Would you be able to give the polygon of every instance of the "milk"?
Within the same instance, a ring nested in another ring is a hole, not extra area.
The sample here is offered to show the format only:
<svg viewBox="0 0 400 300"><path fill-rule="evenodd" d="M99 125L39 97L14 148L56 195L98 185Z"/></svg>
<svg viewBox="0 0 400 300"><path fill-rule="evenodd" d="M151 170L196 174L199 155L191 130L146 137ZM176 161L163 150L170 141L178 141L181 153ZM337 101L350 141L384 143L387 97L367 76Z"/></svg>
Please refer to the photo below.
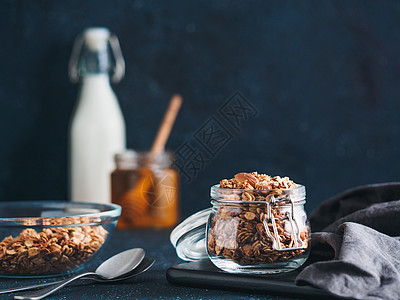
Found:
<svg viewBox="0 0 400 300"><path fill-rule="evenodd" d="M107 66L112 66L103 61L103 65L96 66L91 62L106 58L103 56L107 54L107 43L108 35L103 32L90 34L85 33L86 45L90 51L87 58L83 59L83 66L78 67L81 84L76 107L72 120L70 130L70 192L72 201L106 203L111 202L110 175L114 167L114 154L123 152L126 147L126 136L124 119L116 96L110 85L110 80ZM90 55L98 55L98 57Z"/></svg>

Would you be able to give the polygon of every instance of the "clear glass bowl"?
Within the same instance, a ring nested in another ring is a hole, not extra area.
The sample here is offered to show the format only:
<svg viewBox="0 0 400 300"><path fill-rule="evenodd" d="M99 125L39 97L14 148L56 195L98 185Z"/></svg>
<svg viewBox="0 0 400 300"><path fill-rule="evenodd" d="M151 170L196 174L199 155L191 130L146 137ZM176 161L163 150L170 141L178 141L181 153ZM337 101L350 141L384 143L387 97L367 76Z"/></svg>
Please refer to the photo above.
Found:
<svg viewBox="0 0 400 300"><path fill-rule="evenodd" d="M0 202L0 277L44 277L67 274L82 268L93 258L109 239L115 227L121 211L120 206L113 204L102 204L67 202L37 201L28 201L26 202Z"/></svg>
<svg viewBox="0 0 400 300"><path fill-rule="evenodd" d="M301 266L307 259L309 252L310 227L304 207L305 201L305 186L288 189L262 190L245 190L220 188L216 185L211 188L211 198L212 208L207 225L207 249L208 255L212 262L222 270L234 273L269 274L292 271Z"/></svg>

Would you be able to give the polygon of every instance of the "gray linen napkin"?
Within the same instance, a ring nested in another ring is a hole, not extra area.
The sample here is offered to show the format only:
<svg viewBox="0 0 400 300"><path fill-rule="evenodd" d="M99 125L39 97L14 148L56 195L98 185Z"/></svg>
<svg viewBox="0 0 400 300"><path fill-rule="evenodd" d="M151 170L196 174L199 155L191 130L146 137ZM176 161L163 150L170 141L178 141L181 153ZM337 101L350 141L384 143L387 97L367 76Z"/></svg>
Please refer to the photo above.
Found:
<svg viewBox="0 0 400 300"><path fill-rule="evenodd" d="M326 290L339 297L358 299L400 299L400 199L400 183L389 183L364 186L349 190L322 203L310 216L311 227L313 232L312 237L312 254L323 255L330 259L316 262L304 268L296 278L296 284L302 284L307 283Z"/></svg>

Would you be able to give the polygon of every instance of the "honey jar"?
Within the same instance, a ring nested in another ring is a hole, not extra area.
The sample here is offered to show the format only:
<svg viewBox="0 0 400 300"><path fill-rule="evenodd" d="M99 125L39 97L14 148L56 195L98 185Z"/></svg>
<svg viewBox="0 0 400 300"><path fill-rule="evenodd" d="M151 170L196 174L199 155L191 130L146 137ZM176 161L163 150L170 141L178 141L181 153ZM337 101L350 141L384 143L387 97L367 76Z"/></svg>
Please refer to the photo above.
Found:
<svg viewBox="0 0 400 300"><path fill-rule="evenodd" d="M172 165L174 160L171 152L161 152L156 154L149 152L137 152L132 150L128 150L123 153L117 154L115 156L116 169L111 173L111 190L112 202L121 206L122 211L116 228L155 227L169 227L175 225L179 217L179 180L177 171Z"/></svg>

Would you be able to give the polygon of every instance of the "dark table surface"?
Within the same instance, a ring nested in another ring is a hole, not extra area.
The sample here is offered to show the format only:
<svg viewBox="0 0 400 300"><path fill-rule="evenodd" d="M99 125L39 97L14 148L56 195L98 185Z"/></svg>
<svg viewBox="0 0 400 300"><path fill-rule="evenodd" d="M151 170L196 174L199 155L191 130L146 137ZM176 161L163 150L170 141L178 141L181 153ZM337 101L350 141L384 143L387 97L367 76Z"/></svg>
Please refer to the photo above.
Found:
<svg viewBox="0 0 400 300"><path fill-rule="evenodd" d="M100 283L82 285L82 283L78 283L73 286L68 286L47 298L48 299L133 299L137 298L158 299L235 299L249 298L254 299L260 298L263 299L295 299L262 294L253 294L230 291L216 290L200 288L193 288L171 285L166 278L166 272L169 267L175 264L183 262L176 255L175 251L169 241L169 237L170 229L156 230L119 230L115 231L109 243L104 246L104 250L100 253L97 259L90 264L89 271L94 270L101 261L121 251L131 248L140 247L145 249L148 257L152 257L156 259L154 266L149 270L143 274L135 278L123 282L110 284L98 284ZM2 289L45 282L62 279L62 276L49 279L18 279L0 278L0 288ZM0 295L0 299L12 299L14 294Z"/></svg>

